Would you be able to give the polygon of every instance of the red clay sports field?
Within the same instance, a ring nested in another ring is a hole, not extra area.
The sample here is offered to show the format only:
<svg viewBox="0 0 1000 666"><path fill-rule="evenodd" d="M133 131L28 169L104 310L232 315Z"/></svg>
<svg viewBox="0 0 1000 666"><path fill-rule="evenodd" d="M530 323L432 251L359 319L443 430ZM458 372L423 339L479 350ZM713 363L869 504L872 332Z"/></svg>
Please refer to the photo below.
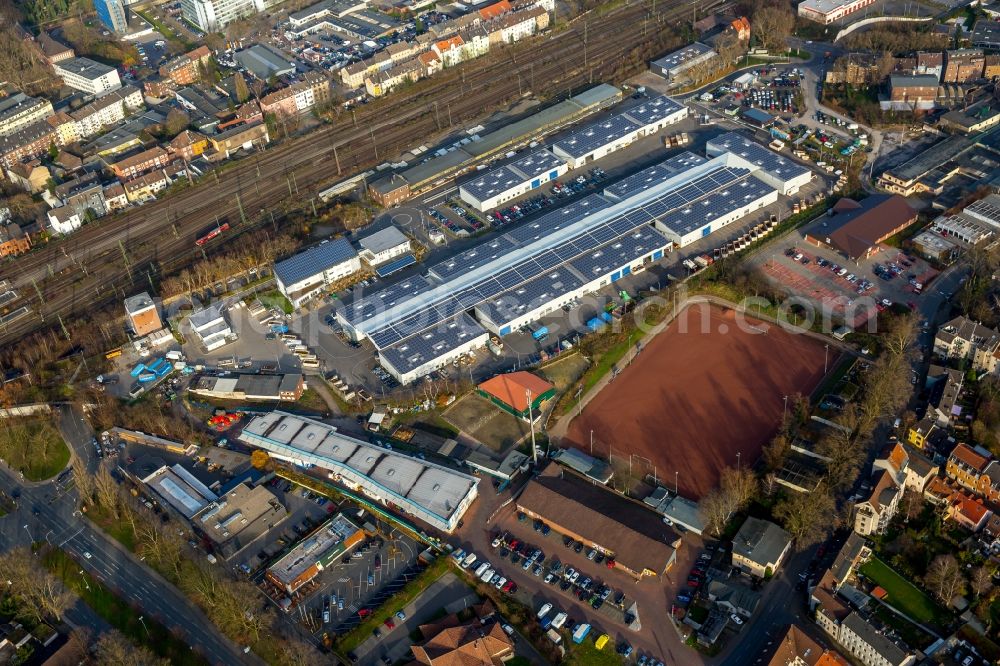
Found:
<svg viewBox="0 0 1000 666"><path fill-rule="evenodd" d="M716 485L722 468L736 465L739 451L741 464L753 464L782 421L783 396L809 395L824 375L824 345L811 337L791 333L778 326L744 317L746 324L768 329L766 335L739 328L734 310L700 304L688 307L668 328L651 340L634 361L596 395L570 424L565 442L589 453L591 429L594 437L594 455L606 459L612 447L616 464L628 463L630 453L646 458L655 468L660 484L673 490L676 471L680 495L698 500ZM636 456L634 472L648 466ZM835 356L832 349L828 366L833 367Z"/></svg>

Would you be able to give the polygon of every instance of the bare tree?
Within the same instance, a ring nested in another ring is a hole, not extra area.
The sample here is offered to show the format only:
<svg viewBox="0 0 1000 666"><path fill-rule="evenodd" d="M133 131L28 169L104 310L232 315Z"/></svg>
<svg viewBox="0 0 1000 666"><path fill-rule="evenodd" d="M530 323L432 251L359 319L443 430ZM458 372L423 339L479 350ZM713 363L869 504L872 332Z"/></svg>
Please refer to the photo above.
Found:
<svg viewBox="0 0 1000 666"><path fill-rule="evenodd" d="M32 556L27 548L16 548L0 555L0 579L10 582L10 586L24 601L21 610L31 616L37 621L61 621L63 614L72 604L75 598L57 578L39 566L37 558Z"/></svg>
<svg viewBox="0 0 1000 666"><path fill-rule="evenodd" d="M120 515L120 511L118 485L110 471L111 461L103 461L99 466L96 474L94 478L95 486L95 495L97 503L103 510L110 512L113 517L117 519Z"/></svg>
<svg viewBox="0 0 1000 666"><path fill-rule="evenodd" d="M156 657L148 648L133 644L118 630L112 629L103 634L94 647L95 656L100 664L115 664L119 666L169 666L169 660Z"/></svg>
<svg viewBox="0 0 1000 666"><path fill-rule="evenodd" d="M73 479L75 485L78 489L81 501L89 504L92 500L94 493L94 480L92 475L87 469L85 461L79 456L74 456L72 461Z"/></svg>
<svg viewBox="0 0 1000 666"><path fill-rule="evenodd" d="M945 554L938 556L932 561L924 578L925 583L942 602L949 606L954 598L962 591L965 582L957 559L953 555Z"/></svg>
<svg viewBox="0 0 1000 666"><path fill-rule="evenodd" d="M708 524L714 533L719 534L728 522L734 515L745 507L758 491L758 481L751 471L745 468L738 469L732 468L725 468L721 474L719 486L709 493L701 502L701 507L704 513Z"/></svg>
<svg viewBox="0 0 1000 666"><path fill-rule="evenodd" d="M833 526L831 518L835 514L836 504L832 495L825 486L821 486L811 493L803 493L793 492L777 503L774 509L774 515L792 536L799 550L804 549L824 539L830 532Z"/></svg>
<svg viewBox="0 0 1000 666"><path fill-rule="evenodd" d="M787 39L791 35L795 21L794 15L785 7L765 6L754 12L751 24L751 28L760 43L769 50L785 50L787 46Z"/></svg>
<svg viewBox="0 0 1000 666"><path fill-rule="evenodd" d="M970 578L970 588L977 599L989 593L993 586L992 579L993 572L985 566L978 566L972 570Z"/></svg>

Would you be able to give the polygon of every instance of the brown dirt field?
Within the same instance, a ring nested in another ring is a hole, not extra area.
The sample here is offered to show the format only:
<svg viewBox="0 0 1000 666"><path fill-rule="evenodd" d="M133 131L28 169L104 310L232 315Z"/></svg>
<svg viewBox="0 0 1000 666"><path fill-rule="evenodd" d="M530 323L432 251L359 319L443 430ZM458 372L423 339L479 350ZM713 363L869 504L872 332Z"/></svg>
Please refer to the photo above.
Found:
<svg viewBox="0 0 1000 666"><path fill-rule="evenodd" d="M594 434L594 455L607 459L610 444L617 463L628 463L628 453L643 456L651 461L663 486L671 487L678 471L680 495L698 500L716 485L722 469L736 464L739 451L742 464L753 464L759 457L764 443L775 433L782 417L783 397L798 392L808 396L823 376L824 345L804 335L794 335L777 326L745 317L748 325L767 327L767 335L739 329L734 311L700 304L687 308L667 329L650 341L637 358L595 397L569 425L565 443L589 452L590 429ZM637 475L646 468L636 458L633 473Z"/></svg>

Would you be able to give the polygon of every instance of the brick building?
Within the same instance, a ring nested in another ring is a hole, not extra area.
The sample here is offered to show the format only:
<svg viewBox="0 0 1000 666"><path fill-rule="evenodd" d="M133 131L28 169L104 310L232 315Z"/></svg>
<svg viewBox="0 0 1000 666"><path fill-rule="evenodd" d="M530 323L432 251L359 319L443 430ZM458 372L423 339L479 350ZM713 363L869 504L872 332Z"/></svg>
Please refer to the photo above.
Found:
<svg viewBox="0 0 1000 666"><path fill-rule="evenodd" d="M942 83L962 83L982 79L985 66L985 57L983 51L979 49L960 49L958 50L950 50L945 52L945 64L942 79Z"/></svg>

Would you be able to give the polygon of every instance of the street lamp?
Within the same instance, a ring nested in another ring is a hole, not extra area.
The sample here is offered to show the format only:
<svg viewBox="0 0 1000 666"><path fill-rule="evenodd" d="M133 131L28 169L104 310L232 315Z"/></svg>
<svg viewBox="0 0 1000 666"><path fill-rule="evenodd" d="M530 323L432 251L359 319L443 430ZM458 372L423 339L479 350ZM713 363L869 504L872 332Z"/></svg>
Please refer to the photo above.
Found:
<svg viewBox="0 0 1000 666"><path fill-rule="evenodd" d="M143 616L139 616L138 620L142 625L148 637L150 636L148 629L145 624L144 622L144 618Z"/></svg>
<svg viewBox="0 0 1000 666"><path fill-rule="evenodd" d="M33 538L30 532L28 524L24 524L23 527L28 535L29 537L29 542L33 542Z"/></svg>
<svg viewBox="0 0 1000 666"><path fill-rule="evenodd" d="M828 358L829 346L828 342L825 346L824 369L824 376L827 372L828 364Z"/></svg>

